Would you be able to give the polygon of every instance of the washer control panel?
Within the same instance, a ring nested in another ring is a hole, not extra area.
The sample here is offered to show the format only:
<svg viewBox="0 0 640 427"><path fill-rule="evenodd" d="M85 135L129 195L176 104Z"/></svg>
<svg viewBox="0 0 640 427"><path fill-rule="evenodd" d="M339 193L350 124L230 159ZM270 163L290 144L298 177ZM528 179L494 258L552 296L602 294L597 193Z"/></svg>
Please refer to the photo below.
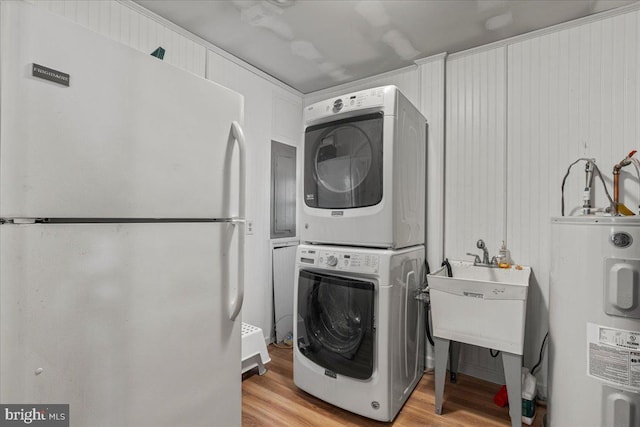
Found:
<svg viewBox="0 0 640 427"><path fill-rule="evenodd" d="M379 270L379 256L371 254L333 250L309 248L300 249L297 262L302 266L313 266L329 270L346 271L360 273L378 274Z"/></svg>

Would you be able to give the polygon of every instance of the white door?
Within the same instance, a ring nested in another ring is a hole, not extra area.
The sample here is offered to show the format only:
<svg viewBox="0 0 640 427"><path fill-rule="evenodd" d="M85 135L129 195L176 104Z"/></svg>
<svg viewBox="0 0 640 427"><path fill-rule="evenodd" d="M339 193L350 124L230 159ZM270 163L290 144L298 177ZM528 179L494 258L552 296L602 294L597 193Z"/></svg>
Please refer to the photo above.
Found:
<svg viewBox="0 0 640 427"><path fill-rule="evenodd" d="M241 422L241 319L229 320L228 301L233 299L237 274L237 229L229 223L123 223L117 224L62 224L0 225L0 400L4 403L69 403L71 426L111 427L116 426L154 427L199 426L239 426Z"/></svg>
<svg viewBox="0 0 640 427"><path fill-rule="evenodd" d="M0 191L2 198L0 217L115 218L226 218L237 216L237 190L238 160L232 130L233 121L242 122L243 100L237 93L116 42L70 21L24 2L1 2L1 64ZM31 75L34 63L69 75L69 87Z"/></svg>

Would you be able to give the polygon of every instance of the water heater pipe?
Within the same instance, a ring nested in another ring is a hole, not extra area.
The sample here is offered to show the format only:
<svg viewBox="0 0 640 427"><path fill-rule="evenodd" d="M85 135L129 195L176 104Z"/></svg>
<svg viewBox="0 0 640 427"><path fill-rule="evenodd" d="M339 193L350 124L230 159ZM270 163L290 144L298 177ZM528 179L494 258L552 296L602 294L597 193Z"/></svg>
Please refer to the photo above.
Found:
<svg viewBox="0 0 640 427"><path fill-rule="evenodd" d="M618 215L619 197L619 180L620 170L627 165L631 164L631 160L632 156L636 153L636 150L632 150L626 157L614 166L613 171L613 204L612 208L614 217Z"/></svg>
<svg viewBox="0 0 640 427"><path fill-rule="evenodd" d="M585 187L583 193L583 205L582 212L583 210L583 215L587 215L591 214L592 207L591 198L595 163L595 159L590 160L592 161L587 161L585 167Z"/></svg>
<svg viewBox="0 0 640 427"><path fill-rule="evenodd" d="M590 171L597 175L603 186L605 194L609 202L609 207L605 208L587 208L586 210L583 204L583 213L587 212L591 214L598 212L603 212L610 213L614 203L605 183L602 175L594 159L584 158L580 158L570 164L562 181L561 190L561 216L564 216L564 189L566 181L570 173L572 167L580 161L585 161L592 166L587 166L587 175ZM585 188L585 193L583 194L589 193L589 197L590 199L590 189ZM591 179L587 176L586 180L587 184ZM588 200L588 204L590 205L592 201Z"/></svg>

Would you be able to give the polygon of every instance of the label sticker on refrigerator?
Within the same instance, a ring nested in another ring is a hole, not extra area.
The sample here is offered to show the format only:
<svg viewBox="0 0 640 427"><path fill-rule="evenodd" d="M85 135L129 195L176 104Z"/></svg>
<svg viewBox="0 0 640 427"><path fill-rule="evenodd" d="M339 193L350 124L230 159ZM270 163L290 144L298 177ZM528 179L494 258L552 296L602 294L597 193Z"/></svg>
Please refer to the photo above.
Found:
<svg viewBox="0 0 640 427"><path fill-rule="evenodd" d="M54 82L62 85L68 87L70 83L70 75L66 73L56 70L34 63L32 65L32 76Z"/></svg>
<svg viewBox="0 0 640 427"><path fill-rule="evenodd" d="M596 324L587 323L587 375L598 380L634 391L640 391L640 332L624 330Z"/></svg>

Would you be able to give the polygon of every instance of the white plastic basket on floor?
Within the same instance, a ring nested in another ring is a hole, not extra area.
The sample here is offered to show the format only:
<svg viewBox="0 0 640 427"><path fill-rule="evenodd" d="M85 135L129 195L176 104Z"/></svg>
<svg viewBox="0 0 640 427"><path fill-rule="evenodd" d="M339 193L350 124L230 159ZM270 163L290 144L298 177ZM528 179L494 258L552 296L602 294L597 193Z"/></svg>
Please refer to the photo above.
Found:
<svg viewBox="0 0 640 427"><path fill-rule="evenodd" d="M241 346L242 362L242 374L258 366L259 375L264 375L266 372L265 364L271 361L267 349L262 330L261 328L242 322L242 342Z"/></svg>

